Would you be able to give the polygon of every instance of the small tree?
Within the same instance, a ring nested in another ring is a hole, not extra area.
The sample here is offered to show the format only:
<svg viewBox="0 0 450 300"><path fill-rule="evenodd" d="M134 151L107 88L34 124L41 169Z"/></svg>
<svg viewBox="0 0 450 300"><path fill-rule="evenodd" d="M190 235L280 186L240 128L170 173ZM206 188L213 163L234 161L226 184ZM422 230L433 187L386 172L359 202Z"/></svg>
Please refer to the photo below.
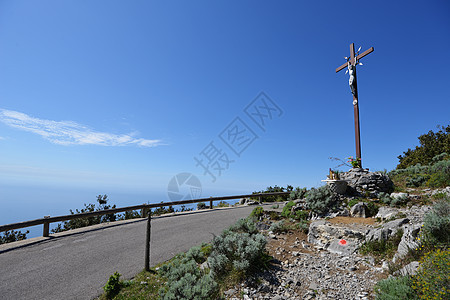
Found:
<svg viewBox="0 0 450 300"><path fill-rule="evenodd" d="M2 234L4 235L0 235L0 244L3 244L17 241L24 240L26 239L26 235L30 232L27 230L27 231L23 233L20 231L16 231L12 230L10 231L6 231Z"/></svg>
<svg viewBox="0 0 450 300"><path fill-rule="evenodd" d="M450 124L446 127L442 126L438 126L439 131L435 132L431 131L418 137L421 146L416 146L414 150L409 149L405 152L403 152L403 155L398 156L399 162L396 169L405 169L409 166L413 166L419 163L422 165L427 165L431 163L433 158L438 155L445 152L449 152L450 146Z"/></svg>

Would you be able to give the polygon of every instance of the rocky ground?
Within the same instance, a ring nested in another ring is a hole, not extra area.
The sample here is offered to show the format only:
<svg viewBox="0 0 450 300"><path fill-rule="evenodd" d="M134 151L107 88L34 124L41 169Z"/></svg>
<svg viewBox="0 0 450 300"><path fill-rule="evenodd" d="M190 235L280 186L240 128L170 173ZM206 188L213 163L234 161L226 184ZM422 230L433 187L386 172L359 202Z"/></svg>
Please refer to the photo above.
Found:
<svg viewBox="0 0 450 300"><path fill-rule="evenodd" d="M385 206L380 207L378 214L372 218L356 217L350 217L352 212L341 215L315 219L310 223L308 235L299 230L281 234L274 234L265 230L268 240L267 250L274 260L269 269L248 279L243 283L225 292L226 299L375 299L374 287L377 282L389 276L389 264L394 263L402 259L410 249L418 246L417 238L425 215L432 207L428 205L415 205L414 200L421 196L406 194L410 201L410 205L400 208ZM382 260L376 262L373 257L358 255L358 249L364 242L385 239L394 236L398 231L402 232L402 238L394 257L388 261ZM393 274L414 274L419 266L419 262L412 262ZM439 192L450 194L450 186L445 189L434 191L424 191L429 194ZM392 197L397 196L393 192Z"/></svg>
<svg viewBox="0 0 450 300"><path fill-rule="evenodd" d="M373 286L381 279L387 277L386 269L376 266L373 258L360 256L355 254L347 255L332 253L322 247L308 243L306 234L299 231L277 235L268 241L268 251L275 259L271 268L235 288L225 292L228 299L349 299L373 299Z"/></svg>

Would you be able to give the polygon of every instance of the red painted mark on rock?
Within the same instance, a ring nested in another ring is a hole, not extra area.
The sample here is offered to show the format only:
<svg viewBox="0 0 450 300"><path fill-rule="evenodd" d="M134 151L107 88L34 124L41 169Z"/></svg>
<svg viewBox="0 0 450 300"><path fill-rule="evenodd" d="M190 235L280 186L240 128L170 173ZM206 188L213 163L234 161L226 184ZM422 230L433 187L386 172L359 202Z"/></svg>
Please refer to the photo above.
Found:
<svg viewBox="0 0 450 300"><path fill-rule="evenodd" d="M347 243L347 241L343 239L342 238L339 242L340 245L346 245Z"/></svg>

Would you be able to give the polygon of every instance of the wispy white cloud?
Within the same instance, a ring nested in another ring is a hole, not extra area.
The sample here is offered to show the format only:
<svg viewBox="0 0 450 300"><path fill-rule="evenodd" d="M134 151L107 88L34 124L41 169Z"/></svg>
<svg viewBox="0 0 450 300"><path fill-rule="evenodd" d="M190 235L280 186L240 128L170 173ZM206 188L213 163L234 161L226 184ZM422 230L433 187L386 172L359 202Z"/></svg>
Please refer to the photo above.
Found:
<svg viewBox="0 0 450 300"><path fill-rule="evenodd" d="M161 141L140 138L136 138L131 134L124 134L120 135L104 132L95 131L88 127L72 121L57 121L41 119L32 117L24 113L4 109L0 109L0 121L9 126L34 133L39 135L53 143L63 145L93 145L114 146L135 145L145 147L152 147L161 145Z"/></svg>

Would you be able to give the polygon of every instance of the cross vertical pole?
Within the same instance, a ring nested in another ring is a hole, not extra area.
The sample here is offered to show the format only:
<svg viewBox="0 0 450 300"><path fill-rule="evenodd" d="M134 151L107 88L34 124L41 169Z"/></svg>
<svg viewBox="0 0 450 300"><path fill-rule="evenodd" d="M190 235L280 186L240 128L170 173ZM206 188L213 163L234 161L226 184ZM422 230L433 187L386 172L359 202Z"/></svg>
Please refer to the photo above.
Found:
<svg viewBox="0 0 450 300"><path fill-rule="evenodd" d="M355 91L353 97L354 114L355 136L356 157L358 158L360 162L360 166L362 169L361 147L360 138L360 129L359 112L358 95L357 84L356 67L354 71ZM356 65L356 59L355 54L354 43L350 44L350 50L351 56L350 58L351 64Z"/></svg>
<svg viewBox="0 0 450 300"><path fill-rule="evenodd" d="M353 98L354 114L355 136L356 156L360 163L360 167L362 167L361 147L360 136L359 106L357 85L356 66L359 62L359 60L374 51L374 48L372 47L360 54L358 49L358 54L355 53L354 43L350 43L350 56L348 59L346 56L347 62L340 66L341 67L336 68L336 73L346 68L350 69L351 68L353 72L353 80L352 89Z"/></svg>

